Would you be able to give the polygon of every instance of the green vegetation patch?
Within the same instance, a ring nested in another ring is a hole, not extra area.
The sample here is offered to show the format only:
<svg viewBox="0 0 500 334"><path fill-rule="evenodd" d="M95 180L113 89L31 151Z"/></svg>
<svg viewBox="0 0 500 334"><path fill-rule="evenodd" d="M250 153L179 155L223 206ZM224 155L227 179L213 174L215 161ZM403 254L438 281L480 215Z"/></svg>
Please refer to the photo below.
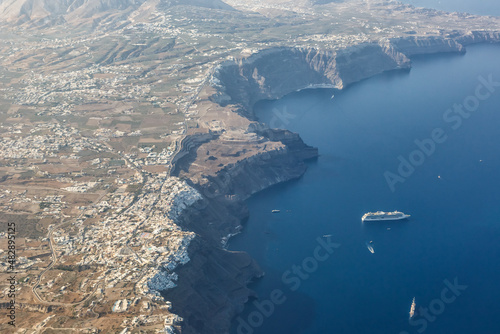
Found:
<svg viewBox="0 0 500 334"><path fill-rule="evenodd" d="M24 238L37 239L45 236L47 231L43 227L38 219L30 218L26 215L22 215L8 214L5 213L0 216L0 220L3 224L1 225L7 226L8 223L15 223L16 233L16 237L20 238Z"/></svg>

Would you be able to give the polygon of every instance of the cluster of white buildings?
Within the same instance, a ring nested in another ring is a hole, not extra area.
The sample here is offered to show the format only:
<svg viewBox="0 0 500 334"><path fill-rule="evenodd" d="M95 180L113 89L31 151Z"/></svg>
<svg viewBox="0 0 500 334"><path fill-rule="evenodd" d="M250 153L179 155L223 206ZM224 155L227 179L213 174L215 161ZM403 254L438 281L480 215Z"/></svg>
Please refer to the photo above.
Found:
<svg viewBox="0 0 500 334"><path fill-rule="evenodd" d="M105 281L105 285L110 289L125 280L138 282L138 288L145 293L153 293L174 287L177 276L174 271L178 265L186 264L189 260L188 251L189 242L195 237L193 233L184 231L176 224L176 220L184 209L202 199L201 195L195 190L184 182L176 178L166 178L162 176L149 176L141 194L125 211L119 212L112 197L106 204L110 209L106 214L98 216L103 220L93 224L85 224L85 219L80 219L75 224L79 231L76 236L68 237L61 235L55 235L57 251L67 255L82 255L78 265L86 265L97 264L109 268L102 272L99 278Z"/></svg>
<svg viewBox="0 0 500 334"><path fill-rule="evenodd" d="M132 98L145 97L149 94L151 87L146 84L138 84L130 85L130 80L139 75L143 70L141 67L129 65L102 65L96 64L87 68L64 72L57 72L50 74L31 73L28 78L21 81L22 86L15 94L15 100L17 104L24 105L40 105L64 102L68 105L72 102L93 101L100 102L104 100L114 100L118 98ZM64 115L68 113L68 109L55 106L48 111L42 111L38 114L57 115Z"/></svg>
<svg viewBox="0 0 500 334"><path fill-rule="evenodd" d="M78 130L72 127L61 126L59 123L53 122L41 123L32 126L20 123L9 126L0 125L0 129L6 130L0 137L0 159L25 159L42 160L53 157L57 157L60 150L65 147L70 147L75 151L79 151L88 148L93 148L93 145L87 140L81 137Z"/></svg>

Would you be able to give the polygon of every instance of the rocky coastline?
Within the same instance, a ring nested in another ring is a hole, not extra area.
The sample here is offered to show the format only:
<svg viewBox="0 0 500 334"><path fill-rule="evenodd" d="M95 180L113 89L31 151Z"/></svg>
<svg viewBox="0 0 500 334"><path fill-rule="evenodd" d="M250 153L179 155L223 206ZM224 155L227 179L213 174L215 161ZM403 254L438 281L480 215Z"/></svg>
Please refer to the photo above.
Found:
<svg viewBox="0 0 500 334"><path fill-rule="evenodd" d="M312 49L277 48L262 51L249 57L227 61L218 66L214 72L206 101L248 120L249 124L245 132L257 136L261 145L275 143L262 152L243 157L236 155L234 159L220 165L216 172L199 175L190 170L190 166L209 145L221 145L221 133L198 134L188 134L187 138L192 138L175 159L174 175L184 178L203 195L203 200L185 210L179 221L180 227L198 234L189 247L191 261L178 269L178 287L164 292L163 296L172 302L174 312L184 318L183 333L228 333L232 319L241 311L249 298L257 297L247 286L249 282L264 275L257 263L245 253L227 251L224 246L231 236L241 231L243 222L249 214L244 201L254 194L273 185L301 177L306 170L305 160L318 158L318 151L304 143L297 134L284 130L273 129L257 122L251 108L258 101L264 99L277 99L298 90L316 87L332 87L343 89L354 83L386 71L411 69L411 56L449 52L464 53L467 45L482 43L500 43L500 32L477 31L451 34L441 37L407 37L375 43L366 43L340 51L320 51Z"/></svg>

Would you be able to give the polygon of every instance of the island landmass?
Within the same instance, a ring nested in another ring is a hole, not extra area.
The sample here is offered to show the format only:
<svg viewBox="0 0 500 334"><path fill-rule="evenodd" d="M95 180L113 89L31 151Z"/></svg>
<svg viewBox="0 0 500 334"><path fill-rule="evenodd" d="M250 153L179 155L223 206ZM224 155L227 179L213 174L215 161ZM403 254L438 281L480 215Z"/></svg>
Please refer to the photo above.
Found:
<svg viewBox="0 0 500 334"><path fill-rule="evenodd" d="M306 160L318 158L319 151L303 142L298 134L258 122L252 106L262 99L276 99L305 88L344 88L385 71L410 71L412 56L447 52L464 53L468 44L500 42L500 18L454 13L412 7L395 1L294 1L190 0L166 1L88 0L68 5L66 1L39 1L36 6L30 1L7 0L0 2L0 184L2 287L4 294L0 307L6 314L0 325L0 330L11 330L14 322L17 331L38 332L65 329L93 333L106 332L228 333L232 321L254 293L247 285L264 273L248 254L226 250L228 240L243 229L242 224L249 214L244 200L267 187L301 177L306 171Z"/></svg>

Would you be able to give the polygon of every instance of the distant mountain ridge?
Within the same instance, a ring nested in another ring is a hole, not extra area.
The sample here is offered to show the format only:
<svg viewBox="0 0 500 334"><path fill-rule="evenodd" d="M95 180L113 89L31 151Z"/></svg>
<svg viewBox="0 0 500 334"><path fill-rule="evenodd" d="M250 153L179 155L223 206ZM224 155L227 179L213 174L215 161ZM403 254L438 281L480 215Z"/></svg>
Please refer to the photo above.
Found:
<svg viewBox="0 0 500 334"><path fill-rule="evenodd" d="M187 5L199 7L209 8L213 9L234 10L231 6L220 0L169 0L171 1L166 1L166 4L171 6L178 5Z"/></svg>
<svg viewBox="0 0 500 334"><path fill-rule="evenodd" d="M122 10L132 6L136 6L148 0L0 0L0 21L3 23L7 22L20 23L24 23L30 21L45 21L72 14L76 14L81 17L88 17L101 12L109 10Z"/></svg>
<svg viewBox="0 0 500 334"><path fill-rule="evenodd" d="M0 0L0 24L21 24L25 23L32 24L52 24L71 21L77 19L83 19L101 15L107 12L113 14L123 11L133 11L144 5L167 7L179 5L185 5L216 9L229 10L235 10L221 0Z"/></svg>

